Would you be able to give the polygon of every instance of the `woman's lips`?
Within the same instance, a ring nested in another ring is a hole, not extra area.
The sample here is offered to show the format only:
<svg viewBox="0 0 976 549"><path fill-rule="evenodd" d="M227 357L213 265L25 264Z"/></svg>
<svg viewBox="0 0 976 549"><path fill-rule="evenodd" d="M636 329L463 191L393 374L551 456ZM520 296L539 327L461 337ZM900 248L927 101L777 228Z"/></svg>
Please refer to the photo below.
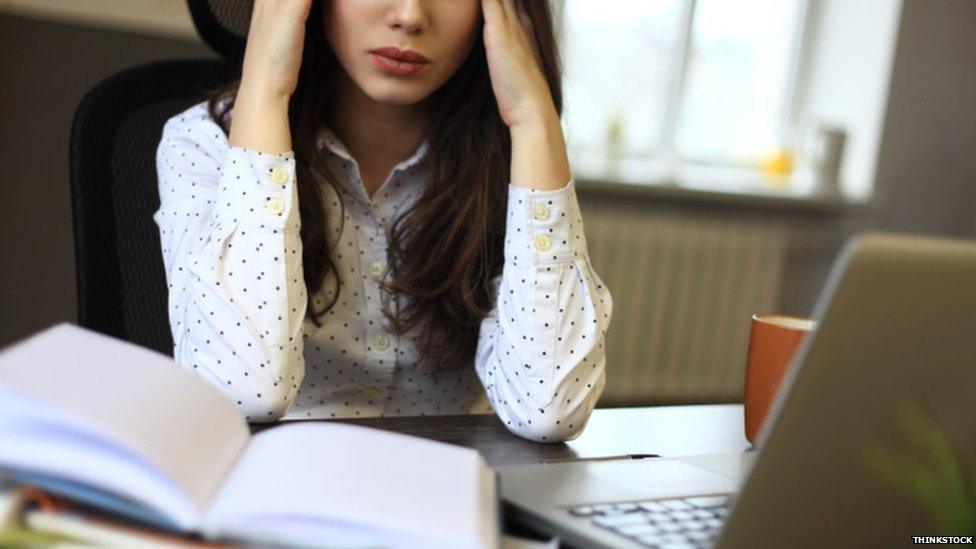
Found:
<svg viewBox="0 0 976 549"><path fill-rule="evenodd" d="M416 74L424 70L429 63L428 59L419 53L409 50L402 50L392 47L387 47L383 48L378 48L370 51L370 55L377 67L392 75L399 76L408 76Z"/></svg>

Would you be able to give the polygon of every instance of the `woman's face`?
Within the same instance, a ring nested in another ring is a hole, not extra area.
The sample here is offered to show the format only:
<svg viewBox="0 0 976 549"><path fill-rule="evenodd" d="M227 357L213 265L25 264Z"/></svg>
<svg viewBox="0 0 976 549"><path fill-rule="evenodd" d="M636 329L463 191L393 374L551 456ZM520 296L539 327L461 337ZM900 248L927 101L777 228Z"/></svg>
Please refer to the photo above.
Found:
<svg viewBox="0 0 976 549"><path fill-rule="evenodd" d="M323 12L326 39L350 78L371 99L385 104L410 105L425 99L451 77L467 56L475 40L481 17L481 0L325 0Z"/></svg>

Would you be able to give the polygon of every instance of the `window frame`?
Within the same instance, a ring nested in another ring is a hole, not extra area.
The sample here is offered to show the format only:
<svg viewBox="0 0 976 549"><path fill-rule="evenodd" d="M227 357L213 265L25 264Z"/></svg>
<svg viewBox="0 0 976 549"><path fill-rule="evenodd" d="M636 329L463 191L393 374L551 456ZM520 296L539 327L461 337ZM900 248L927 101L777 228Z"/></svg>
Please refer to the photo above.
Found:
<svg viewBox="0 0 976 549"><path fill-rule="evenodd" d="M689 60L692 49L694 18L701 0L681 0L683 4L678 43L671 55L675 69L672 73L665 102L667 106L660 136L652 148L639 157L661 165L670 179L681 166L706 166L719 168L724 167L734 170L752 169L758 171L758 167L721 161L711 162L681 158L678 154L675 144L688 82ZM795 147L799 139L804 62L807 56L808 43L811 32L811 0L796 0L798 4L796 18L792 23L793 27L788 64L785 68L784 96L780 112L776 114L779 140L783 147ZM567 0L554 0L557 39L562 47L565 28L565 12Z"/></svg>

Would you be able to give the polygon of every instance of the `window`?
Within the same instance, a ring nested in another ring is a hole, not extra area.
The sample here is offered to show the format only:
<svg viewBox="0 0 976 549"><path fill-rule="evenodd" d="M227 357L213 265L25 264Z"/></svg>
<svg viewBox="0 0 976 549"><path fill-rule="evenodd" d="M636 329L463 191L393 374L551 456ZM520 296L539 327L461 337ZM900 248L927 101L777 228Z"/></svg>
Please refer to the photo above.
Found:
<svg viewBox="0 0 976 549"><path fill-rule="evenodd" d="M574 166L591 175L628 179L628 165L638 179L673 178L675 171L691 165L756 170L763 158L794 140L793 107L794 86L807 0L561 0L559 11L564 58L565 126Z"/></svg>

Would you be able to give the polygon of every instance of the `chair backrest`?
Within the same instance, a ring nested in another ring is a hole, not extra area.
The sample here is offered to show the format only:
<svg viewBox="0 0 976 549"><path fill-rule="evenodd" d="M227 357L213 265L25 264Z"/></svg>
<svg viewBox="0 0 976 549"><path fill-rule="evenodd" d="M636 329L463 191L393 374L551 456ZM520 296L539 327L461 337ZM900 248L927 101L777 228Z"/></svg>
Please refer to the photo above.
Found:
<svg viewBox="0 0 976 549"><path fill-rule="evenodd" d="M237 78L238 64L221 60L189 59L155 62L124 70L102 81L86 94L77 107L71 130L69 158L77 280L78 322L82 326L172 355L172 340L168 320L166 283L158 232L152 217L159 204L155 155L165 120L204 99L205 91Z"/></svg>
<svg viewBox="0 0 976 549"><path fill-rule="evenodd" d="M239 63L243 57L246 43L246 36L249 29L251 16L253 9L253 0L187 0L188 8L198 34L210 47L225 59Z"/></svg>

